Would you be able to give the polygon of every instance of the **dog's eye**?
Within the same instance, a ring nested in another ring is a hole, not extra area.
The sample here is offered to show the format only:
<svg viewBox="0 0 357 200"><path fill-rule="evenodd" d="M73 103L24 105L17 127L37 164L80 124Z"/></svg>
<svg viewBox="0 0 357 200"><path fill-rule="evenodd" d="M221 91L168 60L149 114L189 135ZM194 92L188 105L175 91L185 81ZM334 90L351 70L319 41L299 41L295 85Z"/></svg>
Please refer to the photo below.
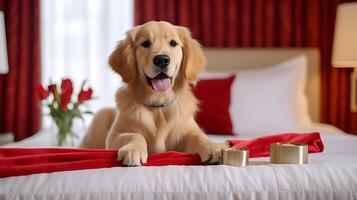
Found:
<svg viewBox="0 0 357 200"><path fill-rule="evenodd" d="M142 47L146 48L150 47L151 43L149 40L144 41L141 45Z"/></svg>
<svg viewBox="0 0 357 200"><path fill-rule="evenodd" d="M175 40L171 40L170 43L171 46L173 47L177 46L177 42Z"/></svg>

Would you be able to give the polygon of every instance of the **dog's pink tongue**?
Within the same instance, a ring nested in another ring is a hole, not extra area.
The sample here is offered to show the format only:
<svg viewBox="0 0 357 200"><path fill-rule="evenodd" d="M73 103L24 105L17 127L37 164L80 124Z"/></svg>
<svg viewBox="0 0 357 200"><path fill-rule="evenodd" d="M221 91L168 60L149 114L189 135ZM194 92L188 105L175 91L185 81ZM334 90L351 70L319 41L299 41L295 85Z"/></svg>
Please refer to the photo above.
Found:
<svg viewBox="0 0 357 200"><path fill-rule="evenodd" d="M152 85L155 91L158 92L163 92L167 90L168 90L171 85L171 80L168 78L164 78L166 79L152 79Z"/></svg>

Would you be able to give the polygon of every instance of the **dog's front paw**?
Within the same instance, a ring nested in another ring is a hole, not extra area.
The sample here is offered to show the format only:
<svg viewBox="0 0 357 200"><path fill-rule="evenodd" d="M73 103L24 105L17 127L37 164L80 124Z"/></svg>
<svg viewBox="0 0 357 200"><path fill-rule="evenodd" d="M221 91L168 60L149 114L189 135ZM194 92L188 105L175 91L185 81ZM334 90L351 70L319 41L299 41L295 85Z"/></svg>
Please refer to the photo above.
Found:
<svg viewBox="0 0 357 200"><path fill-rule="evenodd" d="M229 147L229 144L227 142L221 143L215 143L210 141L204 144L203 144L198 153L200 157L203 164L219 164L221 154L221 150Z"/></svg>
<svg viewBox="0 0 357 200"><path fill-rule="evenodd" d="M118 160L123 162L122 163L122 164L127 166L132 167L140 166L146 163L148 155L147 150L139 147L136 148L134 145L128 144L119 149L118 154Z"/></svg>

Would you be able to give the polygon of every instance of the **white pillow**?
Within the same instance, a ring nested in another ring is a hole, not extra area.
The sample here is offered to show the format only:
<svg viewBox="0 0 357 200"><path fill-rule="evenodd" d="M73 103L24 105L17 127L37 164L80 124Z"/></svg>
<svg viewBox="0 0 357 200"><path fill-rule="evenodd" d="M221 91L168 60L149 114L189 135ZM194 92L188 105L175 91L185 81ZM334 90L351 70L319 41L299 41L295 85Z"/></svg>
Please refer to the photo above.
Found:
<svg viewBox="0 0 357 200"><path fill-rule="evenodd" d="M305 89L307 78L307 60L306 56L301 55L288 60L279 64L266 68L255 70L246 70L237 72L235 80L232 85L231 92L231 103L230 110L234 133L244 133L248 132L263 133L273 133L297 130L310 125L312 122L308 112L308 102L305 93Z"/></svg>

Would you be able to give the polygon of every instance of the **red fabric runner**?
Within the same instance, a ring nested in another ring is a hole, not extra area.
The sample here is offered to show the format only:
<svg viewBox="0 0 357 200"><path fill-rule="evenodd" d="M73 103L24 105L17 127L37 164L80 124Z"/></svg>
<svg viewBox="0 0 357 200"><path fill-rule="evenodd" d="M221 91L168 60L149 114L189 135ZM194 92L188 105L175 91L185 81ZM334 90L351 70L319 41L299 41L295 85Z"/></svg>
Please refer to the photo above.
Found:
<svg viewBox="0 0 357 200"><path fill-rule="evenodd" d="M0 148L0 177L4 177L42 173L61 171L103 168L121 166L120 162L116 161L117 155L117 150L98 150L76 149L52 148ZM289 142L304 143L308 144L310 153L322 152L324 147L319 133L315 132L313 133L299 134L291 133L267 136L257 138L250 140L231 140L230 143L239 148L246 148L250 150L250 158L269 156L269 144L273 142ZM149 155L148 160L145 166L185 165L201 165L200 156L177 152L166 152Z"/></svg>
<svg viewBox="0 0 357 200"><path fill-rule="evenodd" d="M305 134L290 133L271 135L259 137L255 139L249 140L230 140L231 145L240 148L245 148L249 149L249 157L252 158L261 157L265 157L270 155L270 144L276 142L304 143L308 145L308 152L311 153L322 152L324 148L323 142L320 137L320 133L316 132L311 133L303 133Z"/></svg>

